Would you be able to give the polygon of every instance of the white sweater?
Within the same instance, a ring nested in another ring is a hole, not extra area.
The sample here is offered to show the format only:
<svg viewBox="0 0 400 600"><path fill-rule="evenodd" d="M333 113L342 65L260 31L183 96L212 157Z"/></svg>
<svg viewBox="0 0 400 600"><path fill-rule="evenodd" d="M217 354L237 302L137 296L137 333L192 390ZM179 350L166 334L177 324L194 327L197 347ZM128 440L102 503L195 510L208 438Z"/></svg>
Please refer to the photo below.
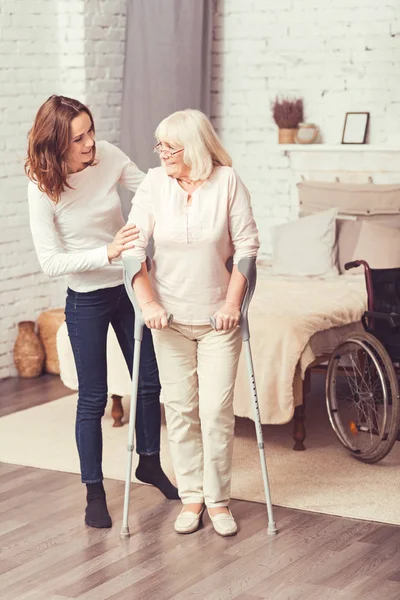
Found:
<svg viewBox="0 0 400 600"><path fill-rule="evenodd" d="M74 189L66 189L61 195L60 201L56 204L31 181L28 186L28 199L31 230L36 251L42 270L50 277L67 275L67 284L73 291L84 292L117 286L123 282L123 270L120 261L109 263L106 249L118 231L125 223L116 186L118 182L135 193L145 175L121 150L108 142L102 141L96 143L96 154L97 164L69 176L68 182Z"/></svg>
<svg viewBox="0 0 400 600"><path fill-rule="evenodd" d="M259 246L258 234L251 207L249 192L233 169L229 167L216 167L210 177L193 193L191 207L187 207L188 194L181 188L176 179L168 176L163 168L149 169L133 200L128 222L137 224L140 230L140 237L135 243L135 248L124 253L135 256L143 262L145 258L145 249L152 235L154 239L153 267L150 276L156 297L165 309L173 315L175 322L197 325L209 324L209 319L225 300L230 277L225 265L228 258L232 255L236 264L240 258L256 256Z"/></svg>

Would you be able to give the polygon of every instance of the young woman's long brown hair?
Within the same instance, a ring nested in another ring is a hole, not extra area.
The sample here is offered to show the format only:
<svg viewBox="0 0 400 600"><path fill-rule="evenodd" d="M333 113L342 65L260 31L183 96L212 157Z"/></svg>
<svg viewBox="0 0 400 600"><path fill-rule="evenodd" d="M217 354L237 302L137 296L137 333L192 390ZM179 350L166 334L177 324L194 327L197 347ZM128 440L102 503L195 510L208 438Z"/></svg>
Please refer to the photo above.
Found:
<svg viewBox="0 0 400 600"><path fill-rule="evenodd" d="M36 116L33 126L28 135L28 150L25 165L25 171L28 177L37 184L39 189L50 197L56 204L59 200L62 192L67 188L72 188L67 182L68 170L66 159L70 141L70 122L81 113L86 112L90 119L94 132L94 124L92 115L88 107L77 100L62 96L52 95L40 108ZM95 154L93 152L93 158L88 164L93 165Z"/></svg>

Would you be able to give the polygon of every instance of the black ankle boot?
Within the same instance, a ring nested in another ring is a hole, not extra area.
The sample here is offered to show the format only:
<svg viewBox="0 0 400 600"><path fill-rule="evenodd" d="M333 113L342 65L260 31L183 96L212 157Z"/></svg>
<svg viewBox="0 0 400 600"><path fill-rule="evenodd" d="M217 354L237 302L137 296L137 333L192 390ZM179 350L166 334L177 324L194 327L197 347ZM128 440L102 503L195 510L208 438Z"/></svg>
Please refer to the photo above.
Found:
<svg viewBox="0 0 400 600"><path fill-rule="evenodd" d="M99 483L91 484L86 484L87 490L87 505L85 511L85 521L86 525L96 528L109 528L113 525L107 508L105 490L102 482Z"/></svg>
<svg viewBox="0 0 400 600"><path fill-rule="evenodd" d="M139 455L139 463L135 474L137 479L138 479L144 483L150 484L158 488L164 495L168 499L179 500L178 490L169 480L163 471L160 462L160 455L159 453L152 455Z"/></svg>

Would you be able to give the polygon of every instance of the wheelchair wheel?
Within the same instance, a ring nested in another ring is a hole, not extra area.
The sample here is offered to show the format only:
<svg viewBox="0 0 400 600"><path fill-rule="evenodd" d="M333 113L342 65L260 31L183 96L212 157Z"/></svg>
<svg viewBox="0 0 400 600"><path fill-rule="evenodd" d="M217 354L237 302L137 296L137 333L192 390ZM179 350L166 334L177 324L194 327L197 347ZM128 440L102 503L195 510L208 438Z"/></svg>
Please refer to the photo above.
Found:
<svg viewBox="0 0 400 600"><path fill-rule="evenodd" d="M334 351L329 361L326 380L326 399L329 418L334 431L341 442L357 459L369 463L376 463L387 455L395 443L400 421L400 412L399 389L396 373L390 358L382 344L368 332L348 334Z"/></svg>

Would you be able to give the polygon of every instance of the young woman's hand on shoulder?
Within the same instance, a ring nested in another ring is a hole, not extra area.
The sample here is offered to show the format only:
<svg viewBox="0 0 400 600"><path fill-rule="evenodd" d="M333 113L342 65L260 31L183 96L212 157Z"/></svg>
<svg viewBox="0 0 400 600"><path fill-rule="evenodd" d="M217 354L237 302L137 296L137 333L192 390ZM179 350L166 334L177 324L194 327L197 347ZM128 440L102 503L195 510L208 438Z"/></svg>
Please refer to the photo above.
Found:
<svg viewBox="0 0 400 600"><path fill-rule="evenodd" d="M139 229L133 224L127 224L119 230L111 243L107 247L108 258L110 262L114 259L119 257L123 251L134 247L134 241L139 238Z"/></svg>

